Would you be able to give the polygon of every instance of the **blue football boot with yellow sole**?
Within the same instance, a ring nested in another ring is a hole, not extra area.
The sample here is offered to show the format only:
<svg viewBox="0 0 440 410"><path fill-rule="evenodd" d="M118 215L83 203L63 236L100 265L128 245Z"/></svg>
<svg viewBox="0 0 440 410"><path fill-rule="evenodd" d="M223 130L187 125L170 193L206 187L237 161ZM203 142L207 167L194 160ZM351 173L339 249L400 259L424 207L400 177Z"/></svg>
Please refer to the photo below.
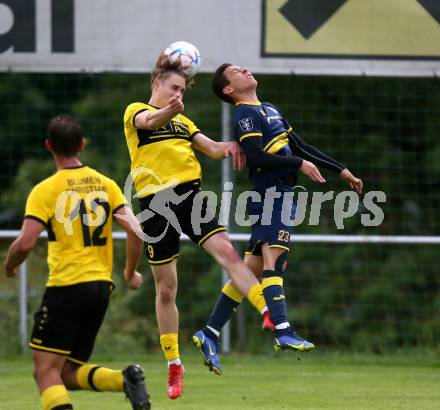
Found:
<svg viewBox="0 0 440 410"><path fill-rule="evenodd" d="M215 341L204 334L203 331L199 330L192 337L192 344L200 351L202 355L204 360L204 364L209 367L210 371L213 371L215 374L220 375L222 374L222 370L221 365L219 361L217 350L217 344Z"/></svg>
<svg viewBox="0 0 440 410"><path fill-rule="evenodd" d="M288 333L275 337L273 346L275 351L294 350L303 352L307 352L313 350L316 346L314 344L302 338L297 334L293 331L288 332Z"/></svg>

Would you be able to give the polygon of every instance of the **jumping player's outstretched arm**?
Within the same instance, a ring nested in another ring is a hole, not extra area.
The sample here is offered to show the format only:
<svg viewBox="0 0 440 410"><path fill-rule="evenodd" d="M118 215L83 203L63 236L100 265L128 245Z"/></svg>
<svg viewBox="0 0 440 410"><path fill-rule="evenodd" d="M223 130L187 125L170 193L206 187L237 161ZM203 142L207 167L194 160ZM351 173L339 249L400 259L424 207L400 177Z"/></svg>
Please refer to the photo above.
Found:
<svg viewBox="0 0 440 410"><path fill-rule="evenodd" d="M335 172L339 173L342 178L359 194L362 192L363 184L362 180L354 176L345 166L329 156L323 153L311 145L304 142L297 134L290 130L289 135L289 141L291 146L299 156L310 161L311 162L316 165Z"/></svg>
<svg viewBox="0 0 440 410"><path fill-rule="evenodd" d="M263 151L263 141L261 136L252 136L252 137L244 139L240 144L246 154L247 161L250 166L265 169L282 169L294 171L299 169L303 174L309 177L312 181L321 183L325 182L317 167L312 163L304 159L297 156L284 156L270 153Z"/></svg>
<svg viewBox="0 0 440 410"><path fill-rule="evenodd" d="M294 152L302 158L314 163L316 165L323 168L340 173L345 168L345 166L329 156L323 153L316 148L311 145L304 142L297 134L290 130L289 135L289 142L291 147L294 147Z"/></svg>
<svg viewBox="0 0 440 410"><path fill-rule="evenodd" d="M232 156L233 162L233 166L234 170L242 171L246 166L246 159L245 155L243 151L240 147L238 143L234 142L218 142L211 139L203 134L199 132L193 137L191 141L194 148L202 152L209 157L213 159L223 159L227 157Z"/></svg>

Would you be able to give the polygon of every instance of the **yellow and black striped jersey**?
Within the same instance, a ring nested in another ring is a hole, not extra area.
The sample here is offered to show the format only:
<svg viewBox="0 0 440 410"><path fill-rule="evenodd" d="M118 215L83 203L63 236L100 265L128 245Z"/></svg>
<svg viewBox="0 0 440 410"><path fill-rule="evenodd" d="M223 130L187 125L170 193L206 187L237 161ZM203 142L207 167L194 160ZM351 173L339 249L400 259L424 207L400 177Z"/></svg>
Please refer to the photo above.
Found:
<svg viewBox="0 0 440 410"><path fill-rule="evenodd" d="M201 167L194 153L191 143L191 138L200 131L194 123L182 114L176 115L171 121L161 128L154 130L137 129L133 123L136 115L146 110L156 110L157 108L145 103L136 102L129 105L126 109L124 117L124 130L131 161L131 171L138 197L144 197L169 187L201 178Z"/></svg>
<svg viewBox="0 0 440 410"><path fill-rule="evenodd" d="M113 251L112 230L113 213L120 207L125 205L126 201L120 189L114 181L93 169L86 166L62 169L35 186L29 195L26 203L25 218L32 218L37 220L46 226L48 234L48 257L49 275L47 286L65 286L84 282L97 281L105 281L112 282Z"/></svg>

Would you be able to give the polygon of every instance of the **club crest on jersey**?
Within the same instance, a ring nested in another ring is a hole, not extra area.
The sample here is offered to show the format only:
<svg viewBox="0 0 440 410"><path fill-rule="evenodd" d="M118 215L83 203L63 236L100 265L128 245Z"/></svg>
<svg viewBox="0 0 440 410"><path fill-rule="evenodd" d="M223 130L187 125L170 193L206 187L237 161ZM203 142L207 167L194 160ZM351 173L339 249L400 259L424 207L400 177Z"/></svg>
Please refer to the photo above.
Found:
<svg viewBox="0 0 440 410"><path fill-rule="evenodd" d="M240 128L241 128L243 132L249 131L253 129L253 125L252 120L250 117L248 117L239 121Z"/></svg>

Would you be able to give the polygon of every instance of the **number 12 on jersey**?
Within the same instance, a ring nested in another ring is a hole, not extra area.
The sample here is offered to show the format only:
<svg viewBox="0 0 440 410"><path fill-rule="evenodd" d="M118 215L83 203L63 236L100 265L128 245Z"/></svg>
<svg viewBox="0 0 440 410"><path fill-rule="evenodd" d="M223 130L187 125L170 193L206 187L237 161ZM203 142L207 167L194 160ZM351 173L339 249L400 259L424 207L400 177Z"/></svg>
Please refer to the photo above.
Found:
<svg viewBox="0 0 440 410"><path fill-rule="evenodd" d="M67 235L74 235L73 222L79 217L84 246L106 246L107 238L101 236L102 232L110 214L110 206L107 193L103 191L90 192L85 198L81 198L77 192L73 191L65 191L58 197L56 205L55 217L58 222L64 225L64 228Z"/></svg>

